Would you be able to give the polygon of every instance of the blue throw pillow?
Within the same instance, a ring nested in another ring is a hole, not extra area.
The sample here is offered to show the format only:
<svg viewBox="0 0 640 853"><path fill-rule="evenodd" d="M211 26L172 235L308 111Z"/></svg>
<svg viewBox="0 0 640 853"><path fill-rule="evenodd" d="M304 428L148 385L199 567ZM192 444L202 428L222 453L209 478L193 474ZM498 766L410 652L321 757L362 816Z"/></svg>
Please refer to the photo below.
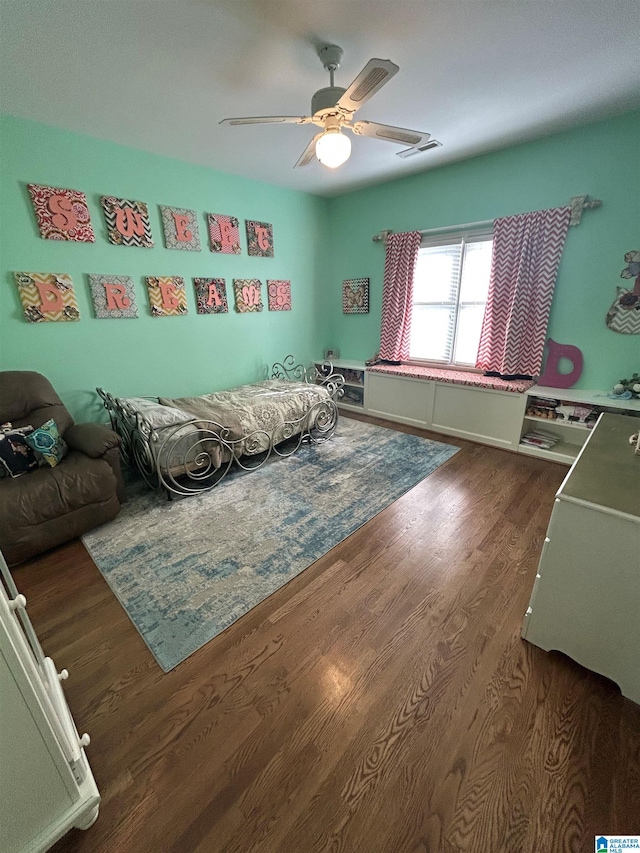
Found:
<svg viewBox="0 0 640 853"><path fill-rule="evenodd" d="M60 435L55 420L51 419L25 437L28 444L33 450L43 458L48 465L55 467L64 457L68 451L68 446Z"/></svg>
<svg viewBox="0 0 640 853"><path fill-rule="evenodd" d="M0 426L0 465L13 479L38 468L38 461L32 449L27 442L27 434L32 430L32 426L14 429L9 422Z"/></svg>

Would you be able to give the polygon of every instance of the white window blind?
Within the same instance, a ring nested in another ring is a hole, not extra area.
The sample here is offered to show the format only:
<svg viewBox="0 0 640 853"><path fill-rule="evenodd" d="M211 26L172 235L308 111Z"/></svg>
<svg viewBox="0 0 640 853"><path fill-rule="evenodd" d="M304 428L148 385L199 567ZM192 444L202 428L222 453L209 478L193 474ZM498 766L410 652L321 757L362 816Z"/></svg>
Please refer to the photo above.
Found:
<svg viewBox="0 0 640 853"><path fill-rule="evenodd" d="M471 236L453 234L429 241L428 236L419 252L414 282L413 313L410 341L410 359L469 367L475 364L489 284L492 242L491 236L486 234Z"/></svg>

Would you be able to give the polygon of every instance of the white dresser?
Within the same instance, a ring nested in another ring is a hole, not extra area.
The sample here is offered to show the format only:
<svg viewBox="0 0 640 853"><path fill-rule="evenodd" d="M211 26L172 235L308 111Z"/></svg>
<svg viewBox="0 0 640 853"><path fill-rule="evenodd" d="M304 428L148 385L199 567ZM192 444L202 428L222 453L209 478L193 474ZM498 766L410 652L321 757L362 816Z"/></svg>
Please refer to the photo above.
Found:
<svg viewBox="0 0 640 853"><path fill-rule="evenodd" d="M625 415L603 413L557 493L528 609L524 619L522 637L547 651L554 649L565 653L582 665L611 679L618 684L623 695L640 704L640 455L635 455L628 439L640 426L640 419Z"/></svg>
<svg viewBox="0 0 640 853"><path fill-rule="evenodd" d="M0 553L0 848L3 853L39 853L48 849L73 826L85 830L97 819L100 797L84 751L89 742L88 734L79 738L60 684L67 676L66 670L58 673L51 659L45 657L26 612L24 596L19 593Z"/></svg>

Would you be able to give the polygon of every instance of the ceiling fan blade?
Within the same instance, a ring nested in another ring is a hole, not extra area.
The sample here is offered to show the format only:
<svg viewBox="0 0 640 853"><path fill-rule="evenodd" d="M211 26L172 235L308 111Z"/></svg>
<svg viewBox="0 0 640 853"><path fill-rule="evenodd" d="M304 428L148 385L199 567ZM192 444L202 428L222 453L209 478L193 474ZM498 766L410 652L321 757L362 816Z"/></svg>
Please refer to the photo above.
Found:
<svg viewBox="0 0 640 853"><path fill-rule="evenodd" d="M220 121L219 124L238 125L243 125L267 123L288 123L305 124L311 122L311 117L287 116L263 116L261 117L246 117L226 118Z"/></svg>
<svg viewBox="0 0 640 853"><path fill-rule="evenodd" d="M338 101L337 106L350 112L354 112L370 98L398 72L399 66L388 60L372 58L365 66Z"/></svg>
<svg viewBox="0 0 640 853"><path fill-rule="evenodd" d="M323 133L320 133L315 135L309 143L300 157L294 166L294 168L303 167L309 164L315 156L315 146L317 141Z"/></svg>
<svg viewBox="0 0 640 853"><path fill-rule="evenodd" d="M440 142L430 137L427 142L417 146L405 149L396 153L397 156L404 158L410 157L428 150L443 146Z"/></svg>
<svg viewBox="0 0 640 853"><path fill-rule="evenodd" d="M430 134L419 131L401 128L368 121L356 121L351 126L352 131L357 135L361 135L379 139L399 144L415 147L423 144L430 139Z"/></svg>

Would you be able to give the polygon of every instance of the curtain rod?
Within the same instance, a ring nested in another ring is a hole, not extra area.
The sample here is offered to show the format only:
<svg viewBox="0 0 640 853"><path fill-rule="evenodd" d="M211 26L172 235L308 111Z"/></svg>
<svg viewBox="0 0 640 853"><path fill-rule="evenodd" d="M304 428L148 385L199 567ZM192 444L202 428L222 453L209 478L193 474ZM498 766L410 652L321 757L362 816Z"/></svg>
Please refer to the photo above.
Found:
<svg viewBox="0 0 640 853"><path fill-rule="evenodd" d="M570 224L572 226L580 224L583 209L584 210L592 209L602 206L602 201L598 199L589 199L587 195L571 197L569 205L571 211ZM423 235L428 235L452 231L458 231L473 228L478 228L494 224L494 220L490 219L468 223L462 225L446 226L437 228L421 230L419 233ZM374 235L372 239L375 242L386 242L387 237L394 232L390 229L381 231L379 234Z"/></svg>

